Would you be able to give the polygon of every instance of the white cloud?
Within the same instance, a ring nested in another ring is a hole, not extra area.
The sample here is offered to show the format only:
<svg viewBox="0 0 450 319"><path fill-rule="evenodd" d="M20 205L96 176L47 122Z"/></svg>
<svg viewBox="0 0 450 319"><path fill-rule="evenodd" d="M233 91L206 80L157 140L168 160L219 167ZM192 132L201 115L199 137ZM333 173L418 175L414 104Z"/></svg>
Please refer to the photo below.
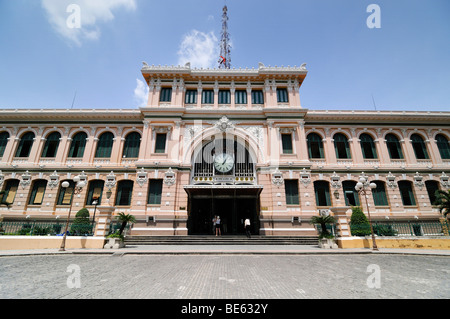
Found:
<svg viewBox="0 0 450 319"><path fill-rule="evenodd" d="M179 58L178 61L179 65L183 65L190 61L192 67L205 68L211 68L215 67L218 60L219 54L218 40L213 32L205 33L197 30L193 30L183 37L178 53Z"/></svg>
<svg viewBox="0 0 450 319"><path fill-rule="evenodd" d="M136 80L137 85L134 91L134 99L136 103L136 106L141 107L143 107L147 105L148 100L149 88L145 82L141 80L137 79Z"/></svg>
<svg viewBox="0 0 450 319"><path fill-rule="evenodd" d="M124 9L132 11L136 10L136 0L46 0L41 0L42 6L46 12L48 20L54 29L62 36L67 39L72 43L81 46L83 40L95 40L99 39L101 32L98 23L103 21L103 23L112 21L114 18L112 11L118 9ZM78 18L81 20L77 23Z"/></svg>

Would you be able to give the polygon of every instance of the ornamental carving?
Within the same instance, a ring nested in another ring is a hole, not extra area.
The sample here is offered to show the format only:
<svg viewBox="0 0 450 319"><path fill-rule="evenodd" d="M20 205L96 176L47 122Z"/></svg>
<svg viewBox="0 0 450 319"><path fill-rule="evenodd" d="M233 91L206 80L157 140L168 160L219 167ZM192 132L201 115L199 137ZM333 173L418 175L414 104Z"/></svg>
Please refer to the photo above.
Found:
<svg viewBox="0 0 450 319"><path fill-rule="evenodd" d="M169 169L165 174L164 180L164 184L168 185L169 187L175 184L175 174L172 169L173 168L169 168Z"/></svg>
<svg viewBox="0 0 450 319"><path fill-rule="evenodd" d="M444 188L450 188L449 176L446 175L445 172L442 172L442 175L440 176L441 186Z"/></svg>
<svg viewBox="0 0 450 319"><path fill-rule="evenodd" d="M137 184L141 187L143 187L147 181L148 175L143 168L137 172L137 175L136 180Z"/></svg>
<svg viewBox="0 0 450 319"><path fill-rule="evenodd" d="M50 177L50 181L48 182L48 186L52 189L58 186L59 180L59 176L57 172L58 171L54 171Z"/></svg>
<svg viewBox="0 0 450 319"><path fill-rule="evenodd" d="M422 190L422 189L425 185L424 180L423 182L423 178L417 171L416 174L414 177L414 182L415 186L419 187L420 190Z"/></svg>
<svg viewBox="0 0 450 319"><path fill-rule="evenodd" d="M21 187L22 185L22 189L24 189L31 184L31 176L29 172L30 171L26 171L22 176L22 180L20 182Z"/></svg>
<svg viewBox="0 0 450 319"><path fill-rule="evenodd" d="M397 186L397 184L395 180L396 177L390 172L389 173L386 177L387 182L387 186L391 188L396 188Z"/></svg>
<svg viewBox="0 0 450 319"><path fill-rule="evenodd" d="M281 172L277 169L272 175L272 183L277 186L281 186L283 184L284 180Z"/></svg>
<svg viewBox="0 0 450 319"><path fill-rule="evenodd" d="M220 120L215 123L214 122L214 127L219 130L223 132L234 129L235 127L234 123L231 121L225 116L223 116Z"/></svg>
<svg viewBox="0 0 450 319"><path fill-rule="evenodd" d="M342 184L340 180L340 177L335 171L331 177L331 186L336 189L337 189L341 188Z"/></svg>

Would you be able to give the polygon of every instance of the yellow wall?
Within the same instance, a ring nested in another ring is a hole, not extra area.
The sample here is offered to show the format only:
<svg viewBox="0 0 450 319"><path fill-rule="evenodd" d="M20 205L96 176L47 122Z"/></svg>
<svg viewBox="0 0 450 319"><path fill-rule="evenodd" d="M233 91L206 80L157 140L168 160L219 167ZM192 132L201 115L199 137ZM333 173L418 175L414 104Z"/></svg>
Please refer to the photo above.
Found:
<svg viewBox="0 0 450 319"><path fill-rule="evenodd" d="M378 248L390 248L413 249L450 249L450 237L442 238L394 238L376 238L376 244ZM350 238L337 239L337 241L339 248L372 248L372 237L363 238L365 237L348 237Z"/></svg>
<svg viewBox="0 0 450 319"><path fill-rule="evenodd" d="M17 250L40 249L59 249L62 242L62 237L58 236L39 237L23 236L0 236L0 250ZM95 248L103 248L106 239L102 237L67 237L65 245L66 249Z"/></svg>

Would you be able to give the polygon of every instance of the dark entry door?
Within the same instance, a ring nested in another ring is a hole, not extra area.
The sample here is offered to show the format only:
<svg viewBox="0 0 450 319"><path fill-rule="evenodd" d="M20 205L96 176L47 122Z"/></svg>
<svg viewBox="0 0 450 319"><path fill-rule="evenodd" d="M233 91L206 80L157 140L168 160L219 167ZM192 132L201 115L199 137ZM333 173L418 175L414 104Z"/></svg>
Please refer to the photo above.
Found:
<svg viewBox="0 0 450 319"><path fill-rule="evenodd" d="M229 196L203 197L194 195L190 197L190 209L188 225L189 235L214 235L212 219L215 215L220 216L222 224L222 235L236 235L245 233L244 222L246 218L250 219L252 227L252 234L257 234L259 231L259 218L258 213L259 207L259 197L251 197Z"/></svg>

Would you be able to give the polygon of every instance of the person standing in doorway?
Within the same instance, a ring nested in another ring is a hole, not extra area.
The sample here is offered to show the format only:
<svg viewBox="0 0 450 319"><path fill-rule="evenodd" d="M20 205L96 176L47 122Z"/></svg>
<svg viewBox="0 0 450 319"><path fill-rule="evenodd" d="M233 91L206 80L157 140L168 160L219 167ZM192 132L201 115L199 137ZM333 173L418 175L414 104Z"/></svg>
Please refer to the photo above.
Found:
<svg viewBox="0 0 450 319"><path fill-rule="evenodd" d="M221 221L220 216L217 216L215 223L215 226L216 236L221 236Z"/></svg>
<svg viewBox="0 0 450 319"><path fill-rule="evenodd" d="M245 230L247 238L251 239L251 234L250 230L251 226L250 219L247 218L244 223Z"/></svg>
<svg viewBox="0 0 450 319"><path fill-rule="evenodd" d="M212 220L212 225L213 223L212 228L213 226L212 231L214 235L216 232L216 226L217 216L216 214Z"/></svg>

